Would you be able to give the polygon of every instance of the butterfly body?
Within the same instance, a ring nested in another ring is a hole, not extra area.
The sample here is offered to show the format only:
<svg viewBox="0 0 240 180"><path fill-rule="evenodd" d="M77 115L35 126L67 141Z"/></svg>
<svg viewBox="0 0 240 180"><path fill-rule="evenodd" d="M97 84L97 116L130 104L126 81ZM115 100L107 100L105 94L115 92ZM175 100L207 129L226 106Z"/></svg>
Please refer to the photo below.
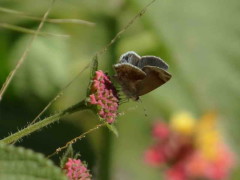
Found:
<svg viewBox="0 0 240 180"><path fill-rule="evenodd" d="M168 65L161 59L157 57L153 56L140 56L134 52L132 51L131 51L124 54L120 57L119 63L114 65L114 68L116 72L116 78L119 83L121 86L123 91L126 95L128 98L132 98L134 100L138 100L140 95L141 96L157 88L168 81L171 77L171 76L166 70L168 69Z"/></svg>

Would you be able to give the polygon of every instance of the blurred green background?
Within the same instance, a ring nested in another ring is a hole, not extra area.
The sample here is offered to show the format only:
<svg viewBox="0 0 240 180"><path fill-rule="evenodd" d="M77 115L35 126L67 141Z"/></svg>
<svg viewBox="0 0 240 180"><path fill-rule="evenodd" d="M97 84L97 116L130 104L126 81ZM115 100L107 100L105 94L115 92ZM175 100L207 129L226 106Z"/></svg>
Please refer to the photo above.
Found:
<svg viewBox="0 0 240 180"><path fill-rule="evenodd" d="M240 0L230 0L194 1L190 0L176 1L158 0L151 5L143 16L135 21L131 26L99 59L100 69L113 74L112 65L118 61L119 56L127 51L133 50L142 55L153 55L158 56L165 60L170 66L169 70L173 77L170 81L160 88L142 97L142 103L131 101L122 105L119 111L125 113L117 119L116 123L120 136L117 138L106 129L100 129L74 145L75 150L81 153L81 159L87 162L96 179L130 180L135 179L143 180L147 179L156 180L161 178L161 170L148 167L143 160L143 154L145 150L152 142L150 131L151 124L157 118L169 120L172 114L184 110L194 114L198 118L206 112L213 110L217 112L221 120L222 130L225 134L227 143L231 145L236 153L240 152L239 138L240 94L240 20ZM49 36L40 36L36 39L26 60L17 73L0 104L0 136L4 137L29 123L66 84L90 62L94 54L104 46L150 1L142 0L100 0L80 0L57 0L48 18L66 18L83 19L96 23L95 27L75 24L61 24L45 23L42 31L60 34L69 34L71 38L65 38ZM57 123L27 137L16 144L30 148L48 155L71 139L79 135L97 124L99 120L92 113L84 112L72 115ZM2 84L20 57L31 35L14 31L0 27L0 84ZM65 91L63 96L57 101L53 105L42 118L69 106L84 98L89 78L89 68ZM49 5L50 1L14 0L1 0L0 6L24 12L33 16L42 17ZM34 29L38 26L39 22L27 19L21 16L0 12L0 23L6 23ZM237 166L231 179L240 179ZM53 160L57 163L59 158L55 156Z"/></svg>

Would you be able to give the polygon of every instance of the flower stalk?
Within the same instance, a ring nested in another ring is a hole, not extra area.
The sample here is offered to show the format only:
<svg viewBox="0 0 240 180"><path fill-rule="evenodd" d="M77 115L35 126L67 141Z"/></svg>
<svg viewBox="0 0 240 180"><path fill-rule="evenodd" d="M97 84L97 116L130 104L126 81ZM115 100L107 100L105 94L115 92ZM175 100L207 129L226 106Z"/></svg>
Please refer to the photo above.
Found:
<svg viewBox="0 0 240 180"><path fill-rule="evenodd" d="M0 139L0 143L5 143L9 144L19 140L20 139L44 127L57 121L61 118L65 116L81 110L91 109L91 107L89 107L85 101L86 100L84 100L68 108L53 115L44 119L21 130L1 140Z"/></svg>

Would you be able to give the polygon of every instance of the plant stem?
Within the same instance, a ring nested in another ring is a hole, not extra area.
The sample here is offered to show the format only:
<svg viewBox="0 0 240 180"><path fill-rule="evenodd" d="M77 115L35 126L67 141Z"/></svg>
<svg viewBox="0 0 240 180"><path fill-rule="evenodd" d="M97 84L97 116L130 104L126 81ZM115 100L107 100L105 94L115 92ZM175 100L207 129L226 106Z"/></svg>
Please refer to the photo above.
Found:
<svg viewBox="0 0 240 180"><path fill-rule="evenodd" d="M60 118L64 117L64 116L81 110L90 109L85 103L85 100L82 101L62 111L44 119L21 130L1 140L0 139L0 143L5 143L9 144L14 142L38 130L39 130L44 127L59 120Z"/></svg>

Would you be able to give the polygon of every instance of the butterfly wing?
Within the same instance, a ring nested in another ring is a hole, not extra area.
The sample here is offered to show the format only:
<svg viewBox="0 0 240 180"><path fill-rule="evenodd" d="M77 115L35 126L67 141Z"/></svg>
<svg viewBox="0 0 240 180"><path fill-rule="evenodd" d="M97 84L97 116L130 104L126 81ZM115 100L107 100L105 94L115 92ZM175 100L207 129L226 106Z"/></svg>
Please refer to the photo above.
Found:
<svg viewBox="0 0 240 180"><path fill-rule="evenodd" d="M116 64L115 63L114 68L117 74L118 78L123 79L123 78L129 80L135 81L137 80L144 79L146 77L146 73L137 67L132 65L128 63L122 63L120 64Z"/></svg>
<svg viewBox="0 0 240 180"><path fill-rule="evenodd" d="M117 80L121 86L125 94L130 98L137 99L138 97L136 94L137 89L136 88L136 84L140 81L146 78L146 73L137 67L132 65L128 63L120 63L122 64L118 64L114 65L114 68L117 74L116 77Z"/></svg>
<svg viewBox="0 0 240 180"><path fill-rule="evenodd" d="M137 90L136 94L137 96L141 96L148 93L153 90L157 88L165 83L171 79L171 74L170 74L166 71L165 70L155 66L144 66L142 70L147 74L146 78L145 78L142 80L137 82L136 85Z"/></svg>
<svg viewBox="0 0 240 180"><path fill-rule="evenodd" d="M163 69L166 70L168 69L168 64L165 63L161 58L154 56L142 56L140 60L138 61L136 66L140 68L141 69L145 67L146 66L155 66Z"/></svg>

